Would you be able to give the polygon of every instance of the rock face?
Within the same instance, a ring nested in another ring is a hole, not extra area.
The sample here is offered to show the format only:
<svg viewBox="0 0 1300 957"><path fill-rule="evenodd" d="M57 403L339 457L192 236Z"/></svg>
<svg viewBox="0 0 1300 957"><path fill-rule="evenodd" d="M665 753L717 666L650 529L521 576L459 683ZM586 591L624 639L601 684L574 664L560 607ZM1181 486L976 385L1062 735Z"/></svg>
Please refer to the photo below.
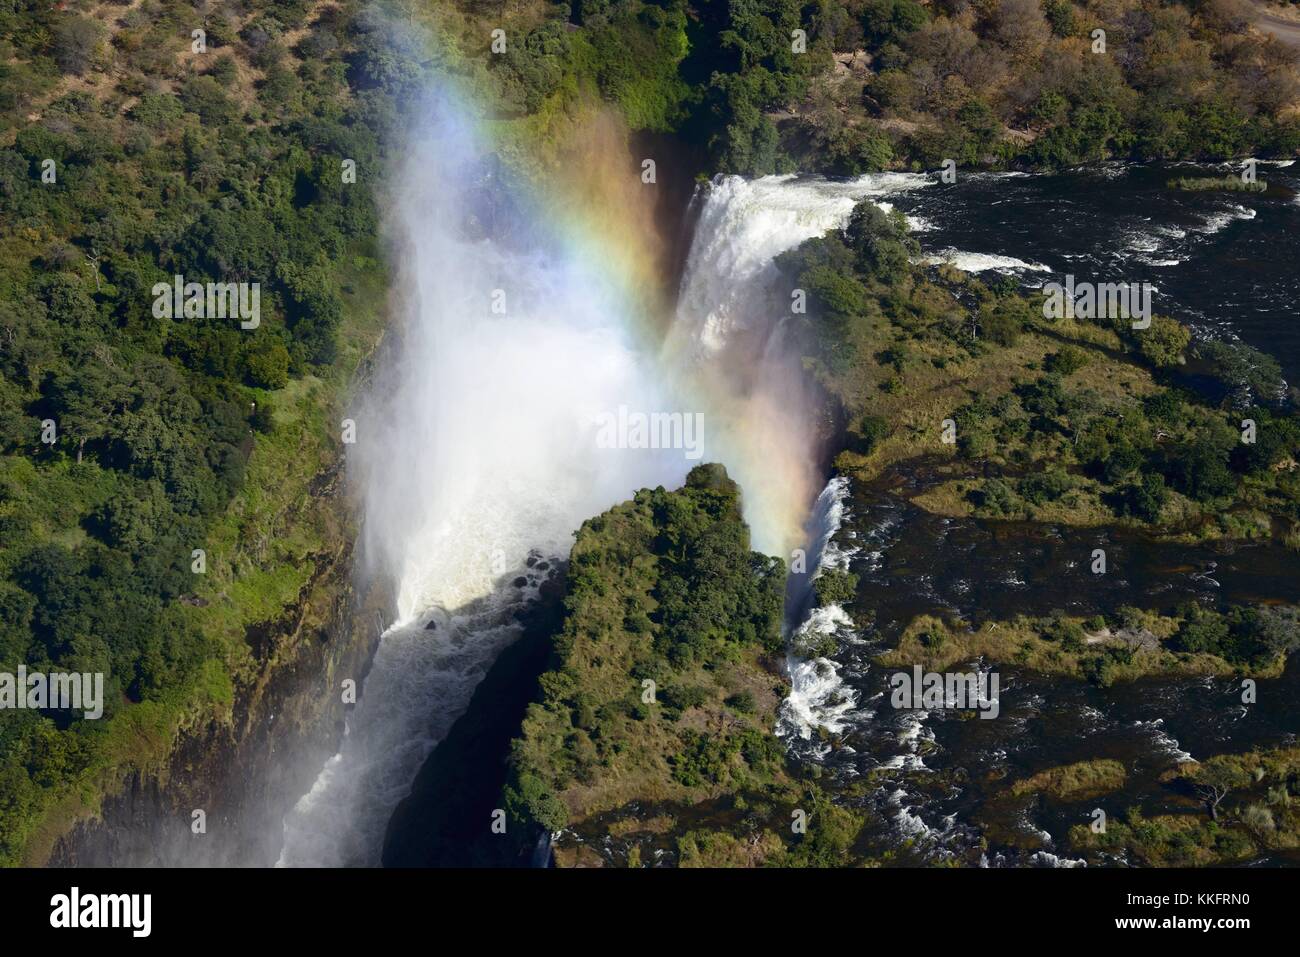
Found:
<svg viewBox="0 0 1300 957"><path fill-rule="evenodd" d="M132 774L93 819L84 819L55 841L47 860L51 866L271 866L280 854L283 816L311 786L324 762L338 750L346 715L340 683L349 677L361 684L378 643L379 588L360 595L352 583L352 523L344 521L329 551L311 556L316 570L294 601L274 619L249 628L245 637L256 662L249 675L236 679L233 705L225 715L200 714L178 734L165 766ZM324 507L347 511L334 478L313 490ZM195 811L203 811L205 833L194 833Z"/></svg>
<svg viewBox="0 0 1300 957"><path fill-rule="evenodd" d="M528 706L539 694L537 681L552 658L552 638L563 619L564 567L553 568L525 619L522 637L502 652L477 687L467 709L423 765L408 796L395 808L385 835L382 862L385 867L544 866L546 853L540 863L521 850L542 835L530 833L524 841L506 840L492 830L494 812L501 808L511 740L517 735Z"/></svg>

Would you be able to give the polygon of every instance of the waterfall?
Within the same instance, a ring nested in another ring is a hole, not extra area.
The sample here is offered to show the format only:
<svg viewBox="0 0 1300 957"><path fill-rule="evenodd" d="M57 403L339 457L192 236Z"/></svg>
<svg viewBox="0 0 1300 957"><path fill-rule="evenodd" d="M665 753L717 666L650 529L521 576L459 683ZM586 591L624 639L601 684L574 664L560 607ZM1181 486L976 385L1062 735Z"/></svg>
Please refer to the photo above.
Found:
<svg viewBox="0 0 1300 957"><path fill-rule="evenodd" d="M600 448L591 426L594 418L622 406L648 410L673 408L653 375L653 357L638 348L629 307L598 260L584 259L500 171L455 103L432 99L403 153L407 160L391 174L387 221L396 278L399 347L393 349L356 417L356 444L349 449L349 471L363 495L364 547L372 573L387 576L397 587L399 621L385 632L339 751L286 819L281 865L377 865L386 821L432 748L467 705L473 689L500 650L520 633L514 614L533 596L555 557L565 557L577 526L644 486L680 484L692 463L677 449Z"/></svg>
<svg viewBox="0 0 1300 957"><path fill-rule="evenodd" d="M855 623L842 607L834 603L814 608L813 582L826 569L847 571L856 548L835 542L847 517L849 479L837 475L829 481L816 500L808 526L810 539L806 572L790 574L787 592L787 627L793 631L793 646L822 635L842 640L850 635ZM832 732L843 730L846 716L857 708L856 696L843 680L834 662L824 657L802 658L792 650L786 658L792 687L778 717L777 732L783 739L810 742L816 728L823 727ZM813 748L820 753L826 746L813 743Z"/></svg>
<svg viewBox="0 0 1300 957"><path fill-rule="evenodd" d="M777 257L806 241L846 225L856 203L923 186L929 180L921 174L883 173L840 182L786 175L749 180L736 176L719 177L704 190L673 324L665 347L665 367L687 378L687 388L703 392L703 405L714 413L710 456L724 463L741 487L756 549L788 558L790 548L803 543L803 525L822 479L818 472L817 403L801 365L802 350L788 330L795 294L774 265Z"/></svg>
<svg viewBox="0 0 1300 957"><path fill-rule="evenodd" d="M789 313L790 291L777 289L773 258L801 242L845 223L857 199L909 185L909 177L879 176L841 184L773 176L752 183L732 176L707 187L675 315L665 341L647 344L607 259L568 240L540 207L502 173L460 109L446 97L432 100L390 180L386 219L396 276L397 340L356 414L356 444L348 450L350 474L362 492L367 570L396 584L399 619L383 635L359 702L348 721L342 746L285 820L280 865L376 865L387 820L424 760L467 705L474 688L499 651L520 634L516 619L583 521L647 486L678 486L695 461L722 461L742 485L756 547L775 553L795 544L816 484L809 402L782 316ZM704 455L692 461L679 449L608 448L593 440L592 421L620 407L705 414Z"/></svg>

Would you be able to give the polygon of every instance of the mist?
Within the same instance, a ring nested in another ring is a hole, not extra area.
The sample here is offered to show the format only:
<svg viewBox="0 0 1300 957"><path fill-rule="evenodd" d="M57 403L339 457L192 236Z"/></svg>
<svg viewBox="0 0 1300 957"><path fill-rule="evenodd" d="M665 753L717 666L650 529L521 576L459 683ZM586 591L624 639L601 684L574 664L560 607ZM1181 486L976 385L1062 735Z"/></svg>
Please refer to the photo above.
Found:
<svg viewBox="0 0 1300 957"><path fill-rule="evenodd" d="M807 513L819 488L813 401L800 371L798 345L789 338L790 290L781 288L771 260L782 251L845 222L857 198L876 189L866 179L855 185L727 178L699 192L700 216L677 303L654 315L644 273L625 252L654 248L643 232L649 219L626 185L638 182L636 159L618 148L588 155L583 173L594 192L616 183L620 201L602 203L603 221L584 221L557 190L511 177L465 107L446 91L431 94L417 111L387 182L384 217L393 278L389 342L354 413L356 443L347 447L350 484L360 490L363 524L360 575L383 582L395 596L395 623L386 629L340 749L285 820L281 865L376 865L388 817L431 750L450 728L495 657L520 631L516 617L567 553L578 526L643 487L676 487L699 461L721 461L741 485L755 548L788 558L790 547L802 544ZM667 414L702 424L686 448L649 448L600 440L611 418Z"/></svg>
<svg viewBox="0 0 1300 957"><path fill-rule="evenodd" d="M507 177L461 107L446 93L428 98L388 181L386 211L390 261L394 264L393 338L355 415L356 443L347 449L350 481L362 494L364 564L359 573L388 581L396 596L396 622L384 635L340 752L286 820L283 864L376 864L387 815L409 788L420 763L466 705L473 688L500 649L519 634L513 614L532 598L553 560L565 558L580 523L646 486L679 484L693 463L680 450L600 447L596 423L621 405L640 410L678 409L659 384L653 352L638 345L634 309L600 259L587 256L553 225L555 218Z"/></svg>

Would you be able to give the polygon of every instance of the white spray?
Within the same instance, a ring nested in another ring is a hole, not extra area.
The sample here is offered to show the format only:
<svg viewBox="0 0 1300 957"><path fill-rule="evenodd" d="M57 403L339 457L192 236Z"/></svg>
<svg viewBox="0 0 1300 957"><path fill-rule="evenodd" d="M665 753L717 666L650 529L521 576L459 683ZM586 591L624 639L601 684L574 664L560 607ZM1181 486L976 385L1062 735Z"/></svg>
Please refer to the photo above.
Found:
<svg viewBox="0 0 1300 957"><path fill-rule="evenodd" d="M693 238L674 323L665 346L665 369L675 370L688 391L703 390L715 422L708 456L724 463L744 491L745 513L757 549L789 559L789 548L802 543L804 522L819 488L816 403L801 365L802 346L789 333L797 292L775 267L775 258L805 241L846 225L857 202L922 186L928 180L919 174L890 173L837 182L784 175L748 180L733 176L719 178L707 188Z"/></svg>
<svg viewBox="0 0 1300 957"><path fill-rule="evenodd" d="M519 634L512 614L534 595L539 577L527 561L530 551L563 557L578 525L644 486L678 486L694 461L676 449L601 448L594 425L614 409L706 411L703 461L723 461L743 487L756 547L776 553L790 546L815 491L807 402L785 390L796 382L773 295L788 305L790 292L772 289L774 256L845 222L857 199L896 188L889 176L848 184L723 180L706 197L673 328L662 350L638 350L626 302L592 257L577 255L498 179L462 113L436 101L405 151L408 160L393 176L388 221L397 281L400 344L357 419L357 443L349 452L349 467L364 495L364 549L372 571L396 583L400 621L384 634L342 747L286 819L281 865L375 864L388 818L423 761L466 706L473 689L499 651Z"/></svg>
<svg viewBox="0 0 1300 957"><path fill-rule="evenodd" d="M388 219L396 282L400 342L356 419L356 444L348 450L349 468L364 496L364 549L374 572L396 583L399 622L384 634L340 751L286 820L282 865L375 864L390 811L408 790L420 764L466 706L473 689L498 652L519 634L512 614L533 594L539 577L526 565L530 551L565 557L577 526L646 485L678 486L693 463L679 450L600 448L592 423L621 405L650 410L673 408L656 386L652 358L637 353L625 307L596 262L583 262L500 179L461 111L438 99L422 112L427 124L414 133L391 180Z"/></svg>

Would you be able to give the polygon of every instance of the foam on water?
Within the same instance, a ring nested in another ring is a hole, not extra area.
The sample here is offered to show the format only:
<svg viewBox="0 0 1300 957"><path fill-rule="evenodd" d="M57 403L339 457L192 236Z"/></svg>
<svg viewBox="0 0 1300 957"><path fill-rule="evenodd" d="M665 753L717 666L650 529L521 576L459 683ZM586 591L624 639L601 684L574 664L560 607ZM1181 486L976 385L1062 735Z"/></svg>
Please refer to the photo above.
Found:
<svg viewBox="0 0 1300 957"><path fill-rule="evenodd" d="M993 271L1008 275L1020 272L1052 272L1050 267L1040 263L1028 262L1014 257L987 253L970 252L948 248L923 259L922 262L927 265L946 263L962 271L974 273Z"/></svg>
<svg viewBox="0 0 1300 957"><path fill-rule="evenodd" d="M777 734L809 741L819 727L837 734L846 728L848 719L858 708L858 694L846 684L835 662L823 655L806 661L792 652L788 659L792 688L778 716ZM850 480L838 475L830 480L816 500L810 525L812 549L809 555L811 575L805 574L806 585L794 578L790 595L797 614L810 603L812 582L827 570L847 570L856 548L839 544L835 540L846 519ZM806 617L794 628L792 647L817 647L828 638L839 648L852 639L854 624L851 617L840 605L832 603L806 611Z"/></svg>
<svg viewBox="0 0 1300 957"><path fill-rule="evenodd" d="M679 486L691 464L680 450L601 449L594 440L594 417L625 405L634 410L702 412L706 418L702 461L721 461L741 484L755 548L784 554L797 537L815 490L814 422L796 346L785 333L790 293L773 287L775 257L808 239L844 225L857 202L925 185L922 175L880 174L847 181L721 178L705 190L674 318L664 343L646 343L603 262L567 244L542 213L503 180L462 110L445 98L432 101L394 173L386 220L393 249L400 337L357 415L357 439L348 467L364 497L364 551L368 573L395 584L400 622L385 632L341 747L284 822L283 865L375 864L388 818L431 750L448 731L496 655L520 634L516 618L543 579L535 557L562 558L578 525L645 486ZM795 664L794 725L837 727L856 704L828 660ZM828 607L806 627L833 631L852 627L844 611ZM830 532L817 553L839 568L849 556L829 545ZM827 504L842 508L843 485L835 485ZM491 310L498 289L506 295L504 312Z"/></svg>
<svg viewBox="0 0 1300 957"><path fill-rule="evenodd" d="M748 180L735 176L719 176L698 194L699 213L671 330L664 348L664 366L700 404L713 412L709 453L724 463L745 492L745 513L758 550L783 555L800 542L803 524L819 484L816 418L818 402L800 362L803 349L790 333L791 289L781 282L775 259L804 242L846 225L855 206L865 198L885 205L885 197L924 187L933 180L921 174L881 173L844 181L777 175Z"/></svg>

